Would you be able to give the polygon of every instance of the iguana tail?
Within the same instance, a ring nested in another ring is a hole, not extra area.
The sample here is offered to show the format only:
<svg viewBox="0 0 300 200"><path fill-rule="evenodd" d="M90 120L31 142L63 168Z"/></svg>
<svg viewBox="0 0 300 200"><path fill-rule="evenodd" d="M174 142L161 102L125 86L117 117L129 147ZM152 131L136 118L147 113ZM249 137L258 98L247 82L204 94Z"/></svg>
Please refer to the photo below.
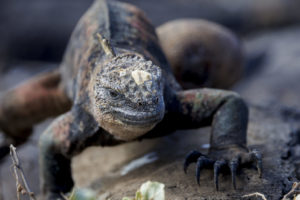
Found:
<svg viewBox="0 0 300 200"><path fill-rule="evenodd" d="M4 132L6 139L5 144L0 144L0 159L4 156L6 147L11 143L18 145L24 143L31 134L33 125L49 117L56 116L65 112L71 107L71 103L65 93L60 86L60 75L58 70L54 71L43 73L29 80L14 88L0 94L0 131Z"/></svg>
<svg viewBox="0 0 300 200"><path fill-rule="evenodd" d="M208 21L197 19L183 19L179 20L175 20L159 26L156 30L163 50L172 68L176 78L185 90L193 88L206 87L220 88L225 89L231 87L235 82L241 78L243 69L243 53L240 42L234 34L224 27Z"/></svg>

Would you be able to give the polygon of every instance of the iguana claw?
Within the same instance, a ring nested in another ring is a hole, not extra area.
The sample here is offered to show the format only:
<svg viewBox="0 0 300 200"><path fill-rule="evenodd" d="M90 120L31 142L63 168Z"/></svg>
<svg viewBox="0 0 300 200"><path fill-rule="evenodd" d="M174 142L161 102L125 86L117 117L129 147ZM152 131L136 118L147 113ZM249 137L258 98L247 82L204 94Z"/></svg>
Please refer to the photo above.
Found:
<svg viewBox="0 0 300 200"><path fill-rule="evenodd" d="M252 150L251 152L247 152L239 153L235 155L233 153L233 158L230 159L230 153L225 153L227 152L223 150L219 152L211 152L214 154L218 153L222 155L224 152L224 159L221 155L216 158L210 158L210 156L205 155L197 151L192 151L186 156L184 164L184 171L186 174L188 166L192 163L196 163L196 179L198 184L200 185L200 178L201 170L205 168L214 169L214 181L215 187L218 192L219 188L219 183L218 178L220 173L226 168L230 170L233 188L236 189L236 177L238 169L244 165L244 164L255 163L260 178L262 175L262 156L258 150Z"/></svg>

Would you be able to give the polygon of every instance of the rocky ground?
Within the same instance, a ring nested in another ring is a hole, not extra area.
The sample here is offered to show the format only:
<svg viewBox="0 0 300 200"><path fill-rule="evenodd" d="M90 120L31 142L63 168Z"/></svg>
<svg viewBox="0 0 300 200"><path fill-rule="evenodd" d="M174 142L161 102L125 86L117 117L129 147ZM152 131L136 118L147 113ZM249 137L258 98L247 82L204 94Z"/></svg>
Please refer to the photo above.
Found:
<svg viewBox="0 0 300 200"><path fill-rule="evenodd" d="M142 183L148 180L163 182L166 186L166 196L168 200L218 199L240 199L243 195L258 191L266 195L268 200L281 198L291 188L291 184L295 181L300 180L300 97L300 86L299 82L300 72L300 47L298 43L300 32L300 26L295 26L270 30L258 31L243 36L244 45L246 54L246 71L245 76L233 89L241 94L250 106L250 120L248 132L248 143L250 147L262 150L264 157L264 173L262 179L258 178L257 172L253 169L242 169L237 180L237 191L232 189L229 175L220 176L220 192L215 192L213 185L213 176L211 170L204 170L200 187L196 184L195 175L195 165L190 166L187 175L183 174L182 165L184 157L190 150L196 149L207 152L207 147L209 135L209 128L194 130L179 131L170 136L158 139L131 143L116 147L104 148L89 148L74 159L73 165L74 177L77 187L89 187L94 189L105 197L117 200L124 196L132 196ZM37 159L38 155L37 143L39 135L51 121L51 119L35 127L34 134L28 143L17 148L30 186L36 194L39 194L38 163ZM14 86L37 73L57 65L49 62L19 62L5 67L5 71L0 74L0 91ZM10 169L11 163L10 158L6 157L0 164L0 200L7 200L16 199L15 182ZM156 24L161 24L163 19L177 18L176 12L170 12L159 19L152 13L147 1L135 2L144 7ZM129 171L130 167L139 162L145 165ZM177 0L177 5L183 5L181 1ZM200 17L197 14L188 16ZM182 13L179 17L186 16ZM191 4L185 4L188 8ZM168 8L172 10L172 6Z"/></svg>

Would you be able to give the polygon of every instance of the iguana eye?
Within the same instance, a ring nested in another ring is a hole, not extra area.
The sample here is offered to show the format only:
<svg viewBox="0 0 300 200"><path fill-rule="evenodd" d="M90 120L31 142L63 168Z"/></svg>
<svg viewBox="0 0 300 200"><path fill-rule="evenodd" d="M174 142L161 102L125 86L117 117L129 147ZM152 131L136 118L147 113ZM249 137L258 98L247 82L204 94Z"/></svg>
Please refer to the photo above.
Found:
<svg viewBox="0 0 300 200"><path fill-rule="evenodd" d="M112 97L114 99L118 98L120 95L119 93L113 90L109 90L109 94L111 98Z"/></svg>

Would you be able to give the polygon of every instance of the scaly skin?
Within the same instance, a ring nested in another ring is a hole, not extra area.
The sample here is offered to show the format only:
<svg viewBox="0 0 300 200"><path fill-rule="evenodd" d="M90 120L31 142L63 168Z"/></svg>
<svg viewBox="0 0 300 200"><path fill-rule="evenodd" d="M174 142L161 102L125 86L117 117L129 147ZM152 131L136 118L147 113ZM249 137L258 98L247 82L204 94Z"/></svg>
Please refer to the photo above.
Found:
<svg viewBox="0 0 300 200"><path fill-rule="evenodd" d="M108 146L138 139L158 137L169 134L178 129L184 129L195 128L212 125L211 142L211 148L208 156L195 151L189 154L184 165L185 171L191 162L197 162L197 177L198 183L201 169L205 167L214 167L216 188L218 189L218 176L221 169L227 166L231 169L233 183L235 187L235 176L237 168L242 164L256 162L261 171L261 157L258 151L250 152L246 146L246 135L248 116L248 110L246 105L239 95L233 92L213 89L204 89L182 90L181 86L177 83L165 57L162 51L154 29L142 12L135 7L128 4L113 1L97 0L80 20L72 36L63 61L60 67L61 82L55 86L54 91L64 91L64 102L73 102L70 110L56 119L40 137L40 165L42 189L46 199L63 199L60 194L69 192L73 186L70 164L73 157L89 146L97 145ZM26 127L31 126L45 115L26 123ZM29 102L29 105L36 109L30 115L36 114L42 110ZM49 104L53 101L47 101L47 108L52 108L56 112L61 110ZM112 45L105 45L103 38L107 39ZM50 93L44 94L39 93L38 97L46 96ZM18 95L14 92L15 97L23 97ZM19 119L11 119L12 123ZM4 117L0 113L0 119Z"/></svg>

